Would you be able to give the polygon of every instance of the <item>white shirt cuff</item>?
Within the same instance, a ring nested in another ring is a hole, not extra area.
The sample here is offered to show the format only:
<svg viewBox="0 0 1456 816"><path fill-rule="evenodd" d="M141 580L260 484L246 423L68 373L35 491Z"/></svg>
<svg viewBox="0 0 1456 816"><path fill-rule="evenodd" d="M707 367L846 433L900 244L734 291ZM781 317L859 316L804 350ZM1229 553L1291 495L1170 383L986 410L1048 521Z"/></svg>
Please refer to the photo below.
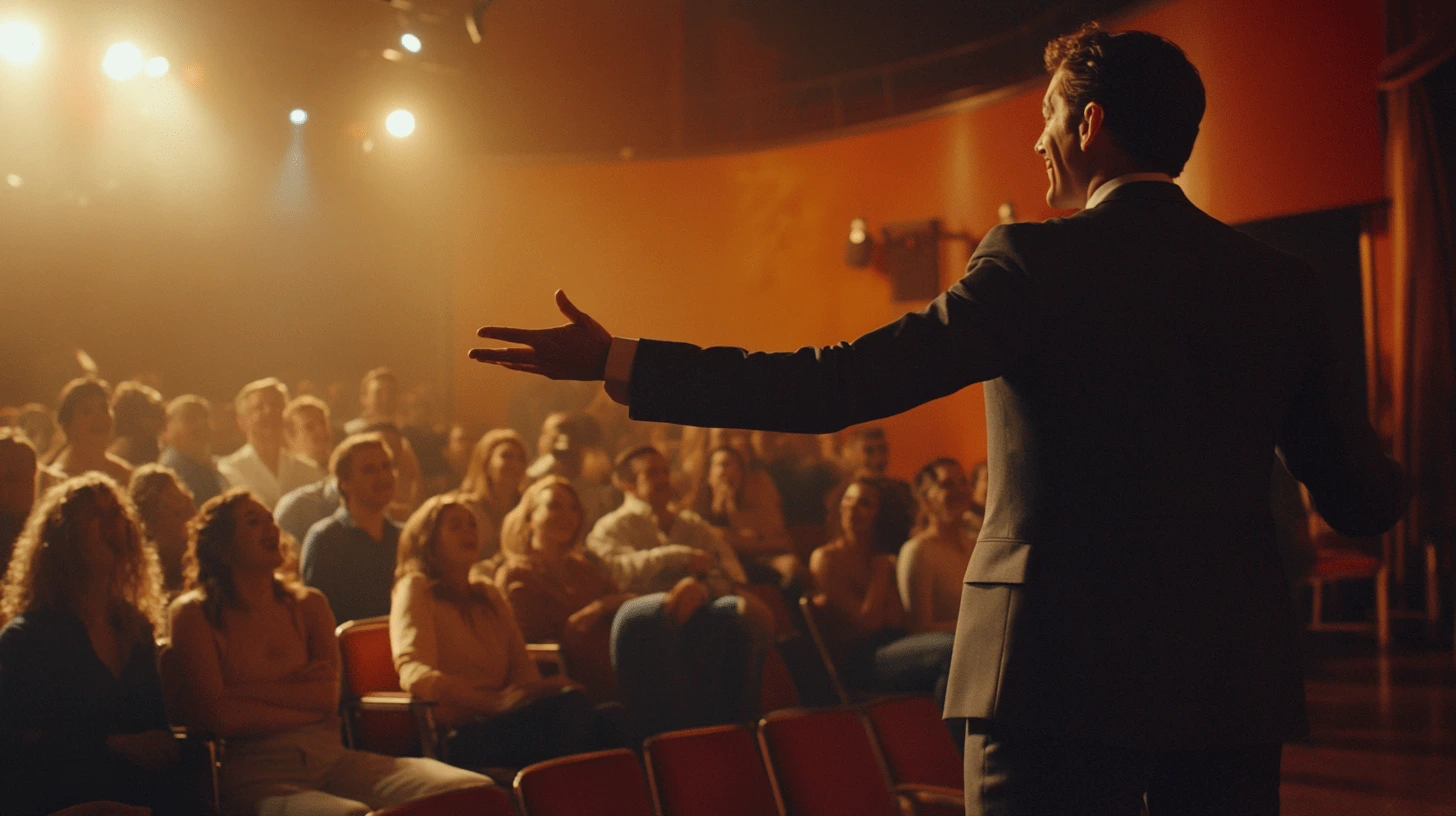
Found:
<svg viewBox="0 0 1456 816"><path fill-rule="evenodd" d="M604 378L607 383L613 383L625 386L630 384L635 354L639 342L633 339L613 337L605 367Z"/></svg>

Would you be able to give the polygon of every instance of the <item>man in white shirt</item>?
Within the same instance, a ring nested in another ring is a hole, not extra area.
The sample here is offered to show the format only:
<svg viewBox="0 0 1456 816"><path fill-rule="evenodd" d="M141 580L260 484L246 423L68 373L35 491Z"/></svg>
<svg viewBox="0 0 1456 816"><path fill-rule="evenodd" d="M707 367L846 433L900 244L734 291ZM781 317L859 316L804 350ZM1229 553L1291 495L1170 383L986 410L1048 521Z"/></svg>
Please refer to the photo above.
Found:
<svg viewBox="0 0 1456 816"><path fill-rule="evenodd" d="M271 512L284 493L324 478L326 474L301 457L284 448L284 410L288 397L287 387L276 378L265 378L248 384L241 389L235 400L237 422L248 442L235 452L218 460L218 469L232 486L248 488Z"/></svg>

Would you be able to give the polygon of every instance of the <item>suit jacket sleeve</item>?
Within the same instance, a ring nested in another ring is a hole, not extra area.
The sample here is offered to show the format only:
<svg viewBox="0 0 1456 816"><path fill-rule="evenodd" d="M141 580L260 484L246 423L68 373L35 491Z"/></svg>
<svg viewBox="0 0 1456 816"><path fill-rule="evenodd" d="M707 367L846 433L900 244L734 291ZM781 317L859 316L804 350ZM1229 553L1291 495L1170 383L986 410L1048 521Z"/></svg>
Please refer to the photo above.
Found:
<svg viewBox="0 0 1456 816"><path fill-rule="evenodd" d="M1352 372L1338 360L1324 315L1323 301L1315 297L1312 366L1295 396L1295 401L1279 437L1279 452L1290 473L1307 487L1316 510L1337 532L1354 537L1379 535L1394 525L1404 513L1411 496L1401 466L1386 455L1358 397L1360 390L1351 382Z"/></svg>
<svg viewBox="0 0 1456 816"><path fill-rule="evenodd" d="M971 260L966 276L927 306L846 344L780 353L753 353L733 347L702 348L682 343L642 340L634 357L630 389L631 419L714 427L748 428L799 433L825 433L898 413L1006 372L1025 353L1034 331L1035 289L1002 226L988 232Z"/></svg>

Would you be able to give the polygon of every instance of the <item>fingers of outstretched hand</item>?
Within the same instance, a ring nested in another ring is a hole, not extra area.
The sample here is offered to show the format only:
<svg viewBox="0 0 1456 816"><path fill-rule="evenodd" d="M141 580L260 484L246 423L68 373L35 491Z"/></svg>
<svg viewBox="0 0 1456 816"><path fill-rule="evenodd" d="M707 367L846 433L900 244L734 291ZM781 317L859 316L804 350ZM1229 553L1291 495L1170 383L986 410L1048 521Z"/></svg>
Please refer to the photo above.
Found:
<svg viewBox="0 0 1456 816"><path fill-rule="evenodd" d="M521 364L534 365L538 361L536 349L528 348L473 348L469 354L471 358L481 362L488 362L502 364Z"/></svg>
<svg viewBox="0 0 1456 816"><path fill-rule="evenodd" d="M542 330L492 326L481 327L477 332L478 337L513 343L532 345L539 336Z"/></svg>
<svg viewBox="0 0 1456 816"><path fill-rule="evenodd" d="M564 290L558 289L555 293L555 301L558 308L565 317L573 323L581 323L590 319L570 301Z"/></svg>

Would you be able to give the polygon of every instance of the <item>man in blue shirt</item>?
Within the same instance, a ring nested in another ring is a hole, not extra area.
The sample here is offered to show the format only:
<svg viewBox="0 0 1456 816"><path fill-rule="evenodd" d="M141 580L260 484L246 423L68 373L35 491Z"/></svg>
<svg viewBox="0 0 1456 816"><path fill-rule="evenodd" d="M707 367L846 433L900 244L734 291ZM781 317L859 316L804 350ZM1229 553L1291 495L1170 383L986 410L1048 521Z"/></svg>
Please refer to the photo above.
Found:
<svg viewBox="0 0 1456 816"><path fill-rule="evenodd" d="M198 507L225 490L228 484L216 466L211 450L212 436L210 403L202 397L189 394L176 397L166 407L166 425L162 438L165 445L158 461L173 470L192 492L194 501Z"/></svg>
<svg viewBox="0 0 1456 816"><path fill-rule="evenodd" d="M320 590L326 596L338 622L388 615L400 526L383 515L394 496L396 483L393 456L382 436L378 432L353 435L340 444L331 457L330 468L344 504L332 515L311 527L303 545L301 571L305 583Z"/></svg>

